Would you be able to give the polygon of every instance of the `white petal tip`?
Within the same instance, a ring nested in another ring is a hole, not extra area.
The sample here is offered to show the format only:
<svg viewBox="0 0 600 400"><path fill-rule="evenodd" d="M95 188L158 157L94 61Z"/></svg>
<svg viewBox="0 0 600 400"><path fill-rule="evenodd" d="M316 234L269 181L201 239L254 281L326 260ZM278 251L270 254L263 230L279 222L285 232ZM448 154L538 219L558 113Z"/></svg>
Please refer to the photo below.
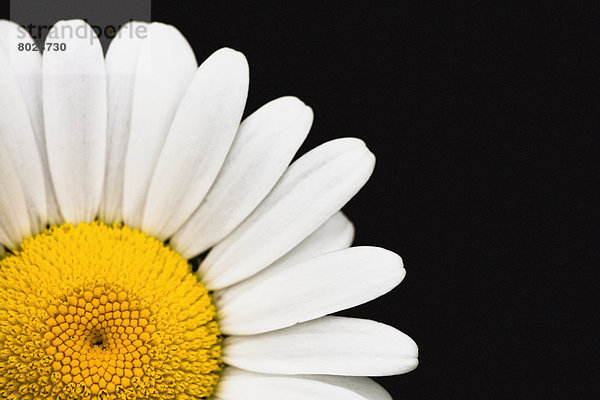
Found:
<svg viewBox="0 0 600 400"><path fill-rule="evenodd" d="M245 57L243 53L237 50L228 47L224 47L217 50L213 53L213 55L226 56L233 56L237 57L241 56L245 58Z"/></svg>
<svg viewBox="0 0 600 400"><path fill-rule="evenodd" d="M306 106L306 105L302 100L295 96L291 95L286 95L288 96L283 96L276 99L272 101L272 104L276 102L286 104L291 106L295 105L299 105Z"/></svg>
<svg viewBox="0 0 600 400"><path fill-rule="evenodd" d="M246 72L250 69L246 58L244 54L240 52L230 48L225 47L220 49L216 51L207 58L203 64L208 65L215 65L222 69L231 70L236 69L240 69Z"/></svg>
<svg viewBox="0 0 600 400"><path fill-rule="evenodd" d="M419 363L418 359L405 359L407 360L403 360L402 365L398 367L398 368L397 372L392 375L398 375L408 373L416 369Z"/></svg>

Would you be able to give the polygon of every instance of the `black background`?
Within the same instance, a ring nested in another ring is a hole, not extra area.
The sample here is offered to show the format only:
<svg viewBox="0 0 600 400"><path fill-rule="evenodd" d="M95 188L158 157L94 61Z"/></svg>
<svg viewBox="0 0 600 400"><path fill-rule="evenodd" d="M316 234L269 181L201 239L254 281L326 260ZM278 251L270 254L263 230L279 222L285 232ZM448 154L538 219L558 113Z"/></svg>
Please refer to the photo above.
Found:
<svg viewBox="0 0 600 400"><path fill-rule="evenodd" d="M589 5L579 3L561 8L545 5L485 5L475 2L447 5L385 3L307 2L297 5L218 2L178 2L153 0L153 19L176 25L190 41L200 62L223 45L245 52L252 70L246 115L276 97L293 93L315 110L315 124L300 154L329 139L346 136L362 137L378 159L373 178L344 209L357 227L356 244L382 246L402 254L408 274L403 283L389 294L343 314L385 321L412 336L420 346L420 367L407 375L377 379L397 398L591 398L593 378L592 366L582 360L598 348L585 340L597 315L597 297L586 283L598 264L587 250L598 243L589 233L594 226L591 217L598 199L590 194L599 181L588 174L596 168L598 148L591 143L599 131L597 77L598 65L586 59L598 51L598 18Z"/></svg>

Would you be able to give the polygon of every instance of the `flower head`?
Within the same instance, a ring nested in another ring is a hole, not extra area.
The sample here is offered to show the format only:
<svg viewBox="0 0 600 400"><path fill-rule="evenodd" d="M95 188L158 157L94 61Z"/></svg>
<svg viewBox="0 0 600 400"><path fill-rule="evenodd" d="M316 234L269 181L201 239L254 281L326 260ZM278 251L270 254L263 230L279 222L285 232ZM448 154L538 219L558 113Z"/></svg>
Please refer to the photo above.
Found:
<svg viewBox="0 0 600 400"><path fill-rule="evenodd" d="M417 346L409 337L391 327L371 321L328 315L367 302L393 289L406 275L399 255L377 247L351 247L355 227L340 210L365 183L373 171L374 157L360 139L344 138L325 143L290 163L312 125L313 111L294 96L273 100L242 121L248 88L248 63L240 52L221 48L199 66L189 44L175 28L159 23L131 23L124 26L105 56L93 31L83 20L57 22L47 40L60 42L56 50L46 45L44 54L21 50L34 43L16 23L0 21L0 395L8 399L196 399L313 398L384 399L390 396L380 386L363 376L393 375L409 371L417 365ZM132 35L143 25L148 36Z"/></svg>

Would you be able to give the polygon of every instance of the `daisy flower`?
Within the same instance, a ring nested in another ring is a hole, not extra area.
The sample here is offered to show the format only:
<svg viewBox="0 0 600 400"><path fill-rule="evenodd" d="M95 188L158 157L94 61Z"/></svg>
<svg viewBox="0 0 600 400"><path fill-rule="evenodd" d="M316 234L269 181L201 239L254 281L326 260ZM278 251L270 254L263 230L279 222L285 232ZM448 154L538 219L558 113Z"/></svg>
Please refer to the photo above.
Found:
<svg viewBox="0 0 600 400"><path fill-rule="evenodd" d="M227 48L217 51L199 66L189 44L176 28L158 23L130 23L123 27L104 57L100 42L86 22L74 20L57 22L48 35L44 53L21 50L35 43L16 23L0 21L0 331L0 397L4 399L337 399L390 399L388 392L366 376L397 375L417 366L417 346L408 336L389 326L372 321L328 315L372 300L396 287L406 275L400 256L377 247L351 247L354 226L340 210L371 176L375 158L360 139L344 138L328 142L291 162L312 125L313 111L294 96L272 100L241 122L248 89L248 65L243 54ZM142 27L147 37L131 34Z"/></svg>

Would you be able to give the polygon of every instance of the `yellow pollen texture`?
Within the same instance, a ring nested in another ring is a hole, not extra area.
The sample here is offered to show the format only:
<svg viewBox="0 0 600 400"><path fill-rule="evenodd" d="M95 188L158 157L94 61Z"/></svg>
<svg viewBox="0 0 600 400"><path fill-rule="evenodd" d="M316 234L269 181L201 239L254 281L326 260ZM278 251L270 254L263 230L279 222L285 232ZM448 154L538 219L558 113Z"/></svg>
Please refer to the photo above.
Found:
<svg viewBox="0 0 600 400"><path fill-rule="evenodd" d="M121 224L108 226L100 222L55 226L23 242L18 250L0 260L0 399L132 399L202 399L212 396L222 370L221 351L222 338L216 320L216 311L208 292L182 257L163 243Z"/></svg>

